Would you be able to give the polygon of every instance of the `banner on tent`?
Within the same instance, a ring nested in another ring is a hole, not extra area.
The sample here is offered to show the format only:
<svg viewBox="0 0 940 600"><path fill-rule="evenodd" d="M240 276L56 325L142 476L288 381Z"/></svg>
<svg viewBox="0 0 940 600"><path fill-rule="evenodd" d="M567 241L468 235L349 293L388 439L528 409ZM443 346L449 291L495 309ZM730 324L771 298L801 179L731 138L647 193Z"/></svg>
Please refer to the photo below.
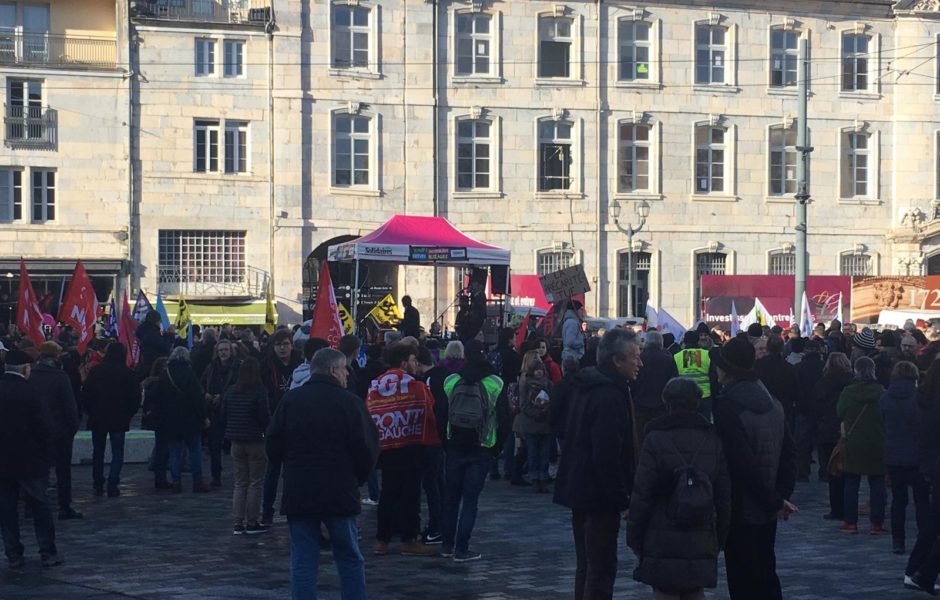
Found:
<svg viewBox="0 0 940 600"><path fill-rule="evenodd" d="M467 249L458 247L409 246L409 261L416 261L435 262L440 261L463 260L468 260Z"/></svg>
<svg viewBox="0 0 940 600"><path fill-rule="evenodd" d="M589 292L591 289L582 264L578 264L573 266L541 276L539 279L548 302L552 303L568 299Z"/></svg>

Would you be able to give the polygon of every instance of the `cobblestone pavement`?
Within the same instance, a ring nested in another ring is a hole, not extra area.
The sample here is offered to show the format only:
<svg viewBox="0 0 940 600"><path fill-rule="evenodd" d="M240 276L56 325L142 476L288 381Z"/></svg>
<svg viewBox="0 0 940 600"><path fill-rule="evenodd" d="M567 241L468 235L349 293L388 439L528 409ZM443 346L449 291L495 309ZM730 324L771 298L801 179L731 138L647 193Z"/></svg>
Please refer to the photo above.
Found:
<svg viewBox="0 0 940 600"><path fill-rule="evenodd" d="M58 544L67 562L61 567L41 571L29 522L23 530L28 562L25 571L0 570L0 600L120 599L133 598L153 600L289 599L288 544L286 522L280 521L265 535L233 537L230 532L230 489L209 494L164 495L153 492L148 474L142 464L125 467L124 496L113 499L92 497L89 466L75 467L76 507L87 516L82 521L57 522ZM366 553L368 586L372 600L398 600L433 597L437 600L517 600L570 598L573 584L574 557L567 512L551 503L549 495L536 495L528 488L512 488L504 481L490 481L484 491L477 527L471 545L485 555L481 562L458 564L439 558L376 557ZM927 597L922 593L903 590L901 583L906 557L892 555L890 537L838 534L836 524L823 520L826 484L814 482L800 484L794 499L802 511L781 526L776 549L785 598L797 600L883 599ZM615 598L650 598L649 589L632 581L633 556L622 542ZM332 557L321 555L320 598L340 598ZM360 520L365 550L370 550L375 528L375 509L366 507ZM709 598L727 598L726 588L720 586ZM913 544L914 527L909 523L908 546Z"/></svg>

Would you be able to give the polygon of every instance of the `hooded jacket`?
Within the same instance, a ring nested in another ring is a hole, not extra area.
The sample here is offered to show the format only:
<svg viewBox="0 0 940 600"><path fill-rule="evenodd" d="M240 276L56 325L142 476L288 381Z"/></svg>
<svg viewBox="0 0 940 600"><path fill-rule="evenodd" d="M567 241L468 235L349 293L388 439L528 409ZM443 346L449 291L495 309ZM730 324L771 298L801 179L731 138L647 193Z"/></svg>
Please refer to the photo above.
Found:
<svg viewBox="0 0 940 600"><path fill-rule="evenodd" d="M83 385L83 404L88 414L88 428L94 431L125 432L129 430L130 422L140 407L142 396L140 384L134 374L122 360L114 362L103 362L91 370Z"/></svg>
<svg viewBox="0 0 940 600"><path fill-rule="evenodd" d="M563 343L562 358L572 357L579 360L584 356L585 348L584 336L582 332L580 319L572 309L568 309L565 313L562 326L562 339Z"/></svg>
<svg viewBox="0 0 940 600"><path fill-rule="evenodd" d="M913 466L919 464L919 442L917 393L915 381L908 379L899 379L892 382L879 401L879 410L885 432L885 448L884 459L887 466Z"/></svg>
<svg viewBox="0 0 940 600"><path fill-rule="evenodd" d="M303 362L294 369L291 377L290 390L293 390L305 384L310 378L312 373L311 372L310 364L307 362Z"/></svg>
<svg viewBox="0 0 940 600"><path fill-rule="evenodd" d="M529 434L540 435L547 435L551 433L551 423L550 404L547 400L543 403L537 402L537 397L541 391L548 397L553 386L547 377L536 378L523 376L520 380L519 387L520 407L521 411L514 419L513 432L523 435Z"/></svg>
<svg viewBox="0 0 940 600"><path fill-rule="evenodd" d="M633 400L638 410L653 411L665 410L662 399L662 392L666 384L670 379L678 376L678 371L674 357L662 350L647 346L641 354L642 367L639 372L636 381L632 384Z"/></svg>
<svg viewBox="0 0 940 600"><path fill-rule="evenodd" d="M849 385L841 393L837 407L837 412L847 433L864 407L865 410L851 434L847 436L845 451L845 472L863 475L880 475L885 473L885 433L879 410L879 401L885 390L879 383L858 381Z"/></svg>

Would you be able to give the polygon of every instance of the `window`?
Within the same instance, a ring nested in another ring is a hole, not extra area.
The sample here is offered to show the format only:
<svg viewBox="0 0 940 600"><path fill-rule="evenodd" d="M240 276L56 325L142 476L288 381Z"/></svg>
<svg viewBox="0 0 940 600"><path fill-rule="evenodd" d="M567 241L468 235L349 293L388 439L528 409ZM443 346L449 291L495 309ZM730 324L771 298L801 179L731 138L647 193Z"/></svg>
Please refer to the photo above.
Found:
<svg viewBox="0 0 940 600"><path fill-rule="evenodd" d="M568 249L560 250L542 250L537 253L537 275L542 276L566 268L573 266L575 262L574 258L575 254L574 250Z"/></svg>
<svg viewBox="0 0 940 600"><path fill-rule="evenodd" d="M334 116L333 183L337 187L360 186L368 186L370 181L370 121L368 117L346 114L338 114Z"/></svg>
<svg viewBox="0 0 940 600"><path fill-rule="evenodd" d="M215 41L211 39L201 38L195 39L195 72L196 76L212 76L215 72Z"/></svg>
<svg viewBox="0 0 940 600"><path fill-rule="evenodd" d="M56 171L47 169L32 169L31 173L32 181L31 199L32 209L32 221L38 223L55 220L56 204L55 190L56 178Z"/></svg>
<svg viewBox="0 0 940 600"><path fill-rule="evenodd" d="M791 251L775 251L769 255L769 262L768 275L795 275L796 269L795 253Z"/></svg>
<svg viewBox="0 0 940 600"><path fill-rule="evenodd" d="M842 133L841 182L841 198L866 197L870 196L870 183L871 179L869 170L870 160L870 135L863 132L851 131Z"/></svg>
<svg viewBox="0 0 940 600"><path fill-rule="evenodd" d="M228 121L225 123L224 136L224 169L226 173L248 173L248 122Z"/></svg>
<svg viewBox="0 0 940 600"><path fill-rule="evenodd" d="M245 45L243 41L225 40L223 43L223 73L225 77L239 77L244 75L244 47Z"/></svg>
<svg viewBox="0 0 940 600"><path fill-rule="evenodd" d="M562 17L540 17L539 22L539 53L538 78L571 78L571 52L573 44L573 37L572 33L573 19Z"/></svg>
<svg viewBox="0 0 940 600"><path fill-rule="evenodd" d="M727 130L721 127L701 125L696 127L695 132L696 159L695 172L695 193L706 194L726 191L725 178L726 142Z"/></svg>
<svg viewBox="0 0 940 600"><path fill-rule="evenodd" d="M873 275L872 263L872 259L870 255L863 253L847 253L840 256L840 275L845 276L868 276Z"/></svg>
<svg viewBox="0 0 940 600"><path fill-rule="evenodd" d="M161 282L188 283L242 283L245 278L245 231L235 231L160 230L158 236L158 244L159 278Z"/></svg>
<svg viewBox="0 0 940 600"><path fill-rule="evenodd" d="M565 190L571 189L572 143L572 124L564 121L548 120L539 122L539 178L538 191Z"/></svg>
<svg viewBox="0 0 940 600"><path fill-rule="evenodd" d="M487 14L472 13L457 13L456 18L456 62L455 73L459 76L488 75L492 73L493 50L492 27L492 16Z"/></svg>
<svg viewBox="0 0 940 600"><path fill-rule="evenodd" d="M726 40L727 36L727 28L716 25L697 24L695 29L696 47L695 67L696 71L695 78L695 84L725 84L725 73L727 50Z"/></svg>
<svg viewBox="0 0 940 600"><path fill-rule="evenodd" d="M39 80L29 80L8 78L8 94L6 122L6 141L17 141L42 140L46 131L46 125L43 118L43 82Z"/></svg>
<svg viewBox="0 0 940 600"><path fill-rule="evenodd" d="M701 315L701 278L705 275L726 275L726 254L721 252L702 252L695 255L695 268L694 287L693 292L694 296L693 300L694 312L696 316Z"/></svg>
<svg viewBox="0 0 940 600"><path fill-rule="evenodd" d="M868 91L869 49L871 40L869 36L861 34L843 34L842 41L842 91Z"/></svg>
<svg viewBox="0 0 940 600"><path fill-rule="evenodd" d="M358 6L333 5L332 58L332 64L334 68L369 68L370 9Z"/></svg>
<svg viewBox="0 0 940 600"><path fill-rule="evenodd" d="M618 78L622 81L640 81L645 82L650 80L651 30L651 24L643 21L633 21L624 19L619 22L620 73Z"/></svg>
<svg viewBox="0 0 940 600"><path fill-rule="evenodd" d="M796 129L792 127L788 128L781 126L772 126L770 130L770 181L769 193L773 196L789 194L795 194L797 190L796 168L798 157L796 146Z"/></svg>
<svg viewBox="0 0 940 600"><path fill-rule="evenodd" d="M11 221L18 221L22 219L22 179L23 173L21 170L10 168L0 168L0 221L10 222Z"/></svg>
<svg viewBox="0 0 940 600"><path fill-rule="evenodd" d="M629 252L619 252L618 258L619 266L618 272L619 278L619 294L618 317L641 316L645 315L647 302L649 298L649 281L651 266L651 254L647 252L633 252L633 304L632 311L628 306L629 268Z"/></svg>
<svg viewBox="0 0 940 600"><path fill-rule="evenodd" d="M219 121L196 120L194 127L194 172L219 172L219 140L220 130Z"/></svg>
<svg viewBox="0 0 940 600"><path fill-rule="evenodd" d="M650 126L641 124L620 124L619 130L618 191L622 193L639 192L650 192Z"/></svg>
<svg viewBox="0 0 940 600"><path fill-rule="evenodd" d="M491 188L491 138L492 124L486 120L462 120L457 122L457 190L485 190Z"/></svg>
<svg viewBox="0 0 940 600"><path fill-rule="evenodd" d="M771 48L770 69L771 77L770 86L776 88L797 86L798 43L799 32L775 27L771 32Z"/></svg>

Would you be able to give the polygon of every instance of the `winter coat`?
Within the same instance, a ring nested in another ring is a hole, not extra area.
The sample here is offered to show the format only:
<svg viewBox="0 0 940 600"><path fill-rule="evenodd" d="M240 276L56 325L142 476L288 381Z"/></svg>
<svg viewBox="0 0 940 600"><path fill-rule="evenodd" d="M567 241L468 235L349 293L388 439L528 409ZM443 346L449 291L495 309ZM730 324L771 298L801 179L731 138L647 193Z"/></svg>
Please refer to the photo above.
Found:
<svg viewBox="0 0 940 600"><path fill-rule="evenodd" d="M920 389L918 393L918 428L919 450L918 454L919 460L920 472L933 478L935 467L940 459L940 435L936 435L940 428L940 398L930 396L926 390Z"/></svg>
<svg viewBox="0 0 940 600"><path fill-rule="evenodd" d="M143 323L135 331L135 335L138 339L140 343L141 360L137 368L137 373L143 377L148 376L153 364L157 358L168 356L172 348L173 340L171 336L162 334L158 324Z"/></svg>
<svg viewBox="0 0 940 600"><path fill-rule="evenodd" d="M267 429L266 450L270 461L283 462L284 485L281 512L289 517L304 518L352 517L360 513L359 487L364 484L375 463L378 445L378 434L361 400L341 387L338 381L326 375L315 374L307 384L285 393Z"/></svg>
<svg viewBox="0 0 940 600"><path fill-rule="evenodd" d="M916 383L909 379L899 379L891 382L887 390L879 399L879 413L884 427L885 441L884 461L887 466L914 466L919 464L918 408Z"/></svg>
<svg viewBox="0 0 940 600"><path fill-rule="evenodd" d="M130 421L140 407L141 399L141 388L136 376L124 363L123 359L118 362L103 362L91 370L83 385L83 404L88 414L87 428L94 431L123 432L129 431Z"/></svg>
<svg viewBox="0 0 940 600"><path fill-rule="evenodd" d="M222 363L219 359L212 360L201 375L194 367L194 372L199 376L202 387L206 394L220 397L217 401L211 399L208 403L210 415L217 416L221 408L221 396L237 381L241 361L231 357L227 363Z"/></svg>
<svg viewBox="0 0 940 600"><path fill-rule="evenodd" d="M199 436L204 427L208 412L203 390L188 362L178 360L168 363L167 369L160 377L155 394L157 421L157 431L167 439L188 438Z"/></svg>
<svg viewBox="0 0 940 600"><path fill-rule="evenodd" d="M438 436L443 441L447 440L446 430L448 418L448 399L444 387L444 381L453 373L441 366L435 366L424 373L424 381L430 390L434 399L434 411L435 419L438 429Z"/></svg>
<svg viewBox="0 0 940 600"><path fill-rule="evenodd" d="M796 477L796 455L794 442L781 405L758 379L737 380L725 387L715 403L715 425L723 444L732 484L732 517L735 522L753 525L764 525L774 520L783 503L793 493Z"/></svg>
<svg viewBox="0 0 940 600"><path fill-rule="evenodd" d="M879 384L886 388L890 385L890 376L895 364L901 360L899 348L893 347L886 347L872 355L871 359L875 362L876 370L876 378Z"/></svg>
<svg viewBox="0 0 940 600"><path fill-rule="evenodd" d="M403 318L398 327L404 337L411 336L419 339L421 333L420 322L420 312L413 306L409 306L404 309L403 314Z"/></svg>
<svg viewBox="0 0 940 600"><path fill-rule="evenodd" d="M853 431L846 441L844 472L863 475L880 475L885 473L885 433L879 410L879 400L885 390L879 383L867 382L856 382L847 386L840 395L837 407L837 412L847 433L863 408L867 408Z"/></svg>
<svg viewBox="0 0 940 600"><path fill-rule="evenodd" d="M218 363L213 358L215 346L217 342L213 341L208 343L202 342L195 346L192 350L190 358L193 370L203 383L204 388L206 387L204 376L206 369L214 362ZM225 387L219 392L211 392L207 390L207 393L224 393Z"/></svg>
<svg viewBox="0 0 940 600"><path fill-rule="evenodd" d="M142 391L141 414L141 428L145 430L155 430L158 422L157 412L156 395L159 388L160 376L151 376L142 381L141 385Z"/></svg>
<svg viewBox="0 0 940 600"><path fill-rule="evenodd" d="M53 437L57 439L70 438L79 430L79 422L78 409L70 378L62 368L57 359L41 358L32 369L29 382L47 405L51 418Z"/></svg>
<svg viewBox="0 0 940 600"><path fill-rule="evenodd" d="M769 393L780 402L786 414L791 415L795 410L800 388L796 368L785 360L779 355L770 354L755 361L755 371Z"/></svg>
<svg viewBox="0 0 940 600"><path fill-rule="evenodd" d="M559 382L562 378L562 372L559 366L552 358L547 352L542 359L546 375L552 384Z"/></svg>
<svg viewBox="0 0 940 600"><path fill-rule="evenodd" d="M657 589L673 593L703 588L714 588L717 584L717 560L728 534L731 510L731 483L720 440L709 422L698 412L681 412L667 415L654 420L647 427L634 483L626 529L626 540L639 559L633 578ZM716 519L698 528L679 528L666 515L667 504L674 489L675 470L688 464L694 466L707 474L712 485Z"/></svg>
<svg viewBox="0 0 940 600"><path fill-rule="evenodd" d="M835 445L841 437L840 428L841 422L836 409L839 398L844 388L853 382L853 373L846 372L826 375L814 385L812 392L812 402L817 423L816 445Z"/></svg>
<svg viewBox="0 0 940 600"><path fill-rule="evenodd" d="M449 452L458 452L462 455L481 454L498 455L508 432L505 424L509 419L509 409L504 391L504 383L487 361L469 362L461 371L446 378L443 385L445 396L445 404L449 406L449 399L460 382L481 384L486 393L488 427L484 429L483 440L475 430L447 425L447 411L444 412L445 424L445 437L446 447ZM437 406L435 401L435 415L437 415Z"/></svg>
<svg viewBox="0 0 940 600"><path fill-rule="evenodd" d="M520 412L515 418L513 425L513 432L523 435L529 434L540 435L547 435L551 433L550 397L543 402L539 402L535 399L543 390L547 396L551 393L552 384L547 377L536 378L523 376L519 382Z"/></svg>
<svg viewBox="0 0 940 600"><path fill-rule="evenodd" d="M261 373L263 383L268 393L268 399L272 414L283 395L290 389L294 370L304 362L299 352L292 352L287 363L282 362L271 350L262 363Z"/></svg>
<svg viewBox="0 0 940 600"><path fill-rule="evenodd" d="M677 366L672 356L661 350L648 347L641 354L642 367L639 371L636 381L632 385L632 396L637 410L655 411L663 408L662 392L666 384L670 379L678 376Z"/></svg>
<svg viewBox="0 0 940 600"><path fill-rule="evenodd" d="M550 420L554 435L560 439L564 437L567 423L567 417L572 403L576 401L577 395L577 388L575 382L576 373L567 375L559 382L551 387L550 398Z"/></svg>
<svg viewBox="0 0 940 600"><path fill-rule="evenodd" d="M220 416L225 420L225 439L240 442L255 442L262 441L270 420L270 416L266 390L262 386L252 391L239 391L237 387L233 385L225 392L221 405Z"/></svg>
<svg viewBox="0 0 940 600"><path fill-rule="evenodd" d="M797 414L812 419L815 415L812 393L814 387L822 378L824 363L822 355L817 352L807 352L796 366L796 371L799 388L796 404Z"/></svg>
<svg viewBox="0 0 940 600"><path fill-rule="evenodd" d="M39 398L35 387L23 377L13 373L0 374L0 480L23 481L47 476L53 462L52 453L52 423L48 408Z"/></svg>
<svg viewBox="0 0 940 600"><path fill-rule="evenodd" d="M574 510L588 512L611 512L627 510L633 480L634 462L632 427L629 410L630 397L629 382L610 365L583 369L575 377L578 399L569 406L562 453L560 458L554 493L554 502Z"/></svg>
<svg viewBox="0 0 940 600"><path fill-rule="evenodd" d="M578 360L585 354L585 342L583 333L581 327L581 321L573 310L569 309L565 313L562 325L562 339L563 343L562 358L572 357Z"/></svg>

